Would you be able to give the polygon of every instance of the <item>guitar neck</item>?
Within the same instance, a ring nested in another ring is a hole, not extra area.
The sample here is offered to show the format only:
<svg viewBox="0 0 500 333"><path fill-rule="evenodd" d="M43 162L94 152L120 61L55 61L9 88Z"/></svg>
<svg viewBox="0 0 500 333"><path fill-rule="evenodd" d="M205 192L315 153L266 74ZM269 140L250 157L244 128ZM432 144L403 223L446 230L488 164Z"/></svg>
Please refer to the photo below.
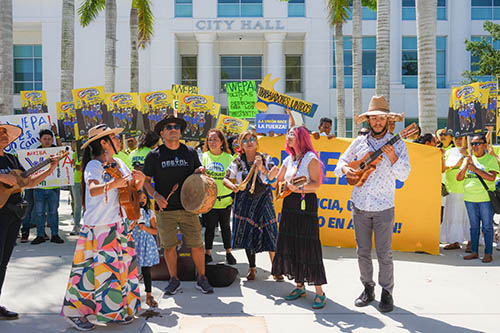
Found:
<svg viewBox="0 0 500 333"><path fill-rule="evenodd" d="M373 153L371 155L365 162L366 165L370 164L372 162L383 153L382 148L379 149ZM400 134L397 134L386 143L383 147L392 145L401 139L401 138Z"/></svg>
<svg viewBox="0 0 500 333"><path fill-rule="evenodd" d="M51 160L48 158L39 163L35 166L23 172L21 175L24 178L28 177L34 173L41 169L49 164L50 164Z"/></svg>

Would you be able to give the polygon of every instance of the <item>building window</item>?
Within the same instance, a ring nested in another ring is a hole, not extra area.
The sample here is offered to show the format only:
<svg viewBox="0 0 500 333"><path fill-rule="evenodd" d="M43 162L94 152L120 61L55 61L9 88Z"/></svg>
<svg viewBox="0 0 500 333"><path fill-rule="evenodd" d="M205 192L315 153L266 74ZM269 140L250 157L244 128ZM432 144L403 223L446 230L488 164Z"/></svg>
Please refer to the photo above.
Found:
<svg viewBox="0 0 500 333"><path fill-rule="evenodd" d="M289 0L288 3L288 17L305 17L305 0Z"/></svg>
<svg viewBox="0 0 500 333"><path fill-rule="evenodd" d="M500 20L500 0L471 0L471 20Z"/></svg>
<svg viewBox="0 0 500 333"><path fill-rule="evenodd" d="M192 17L192 0L175 0L175 17Z"/></svg>
<svg viewBox="0 0 500 333"><path fill-rule="evenodd" d="M402 0L402 20L416 20L416 13L415 0ZM446 0L438 0L437 3L437 20L445 20L447 19L446 10Z"/></svg>
<svg viewBox="0 0 500 333"><path fill-rule="evenodd" d="M220 91L225 93L225 84L229 82L255 80L257 85L261 84L262 76L262 56L220 56L221 66L221 72L220 74L221 78Z"/></svg>
<svg viewBox="0 0 500 333"><path fill-rule="evenodd" d="M197 86L197 57L195 56L181 56L181 84L184 85L193 86Z"/></svg>
<svg viewBox="0 0 500 333"><path fill-rule="evenodd" d="M363 37L362 42L362 88L375 88L376 60L376 37ZM345 88L352 88L352 37L348 36L344 36L344 72ZM336 88L335 51L335 45L334 43L333 62L334 66L333 73L333 88Z"/></svg>
<svg viewBox="0 0 500 333"><path fill-rule="evenodd" d="M500 50L500 41L495 41L494 43L491 36L472 36L470 41L479 41L483 38L489 43L497 50ZM474 63L478 63L481 59L477 56L472 56L472 53L470 56L471 67L470 68L471 71L478 71L479 69L479 65L474 65ZM491 81L495 80L495 76L480 76L475 78L479 81Z"/></svg>
<svg viewBox="0 0 500 333"><path fill-rule="evenodd" d="M302 73L301 56L296 56L288 55L285 57L286 69L286 92L293 93L298 93L302 92L301 86L302 82Z"/></svg>
<svg viewBox="0 0 500 333"><path fill-rule="evenodd" d="M263 17L263 11L262 0L218 0L218 17Z"/></svg>
<svg viewBox="0 0 500 333"><path fill-rule="evenodd" d="M14 93L17 94L21 91L36 90L42 90L42 45L14 45Z"/></svg>
<svg viewBox="0 0 500 333"><path fill-rule="evenodd" d="M352 137L352 118L346 118L345 123L346 134L345 137L350 138L348 137ZM334 133L337 137L338 133L338 122L337 117L335 117L334 122L335 133Z"/></svg>
<svg viewBox="0 0 500 333"><path fill-rule="evenodd" d="M417 37L403 37L402 44L402 82L405 86L407 88L413 89L418 87L418 70L417 47ZM436 39L436 72L437 88L446 88L446 37L442 36L438 36Z"/></svg>
<svg viewBox="0 0 500 333"><path fill-rule="evenodd" d="M366 6L363 6L362 9L362 20L375 20L377 19L377 15L376 11L373 10ZM348 20L352 20L352 0L349 1L350 7L350 11L348 11Z"/></svg>

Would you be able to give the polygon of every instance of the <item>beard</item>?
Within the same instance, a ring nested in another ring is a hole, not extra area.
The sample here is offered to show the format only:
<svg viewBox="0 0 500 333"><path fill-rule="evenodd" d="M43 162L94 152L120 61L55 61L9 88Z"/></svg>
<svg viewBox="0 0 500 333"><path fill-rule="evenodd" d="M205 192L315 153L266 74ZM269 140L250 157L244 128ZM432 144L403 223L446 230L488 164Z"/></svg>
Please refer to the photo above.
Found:
<svg viewBox="0 0 500 333"><path fill-rule="evenodd" d="M386 132L388 128L387 124L386 124L381 131L377 132L371 127L370 128L372 132L375 136L377 136L381 134L385 134L385 132Z"/></svg>

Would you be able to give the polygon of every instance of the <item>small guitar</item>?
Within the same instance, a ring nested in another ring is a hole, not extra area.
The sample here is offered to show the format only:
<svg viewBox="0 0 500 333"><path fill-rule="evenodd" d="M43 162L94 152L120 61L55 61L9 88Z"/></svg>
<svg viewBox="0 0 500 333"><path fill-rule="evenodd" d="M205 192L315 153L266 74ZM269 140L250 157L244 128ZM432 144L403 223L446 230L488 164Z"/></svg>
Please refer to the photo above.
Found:
<svg viewBox="0 0 500 333"><path fill-rule="evenodd" d="M368 152L362 159L358 160L352 162L346 165L356 170L354 176L348 177L346 174L346 179L349 185L360 186L364 184L371 173L376 169L376 165L380 162L380 159L376 159L383 153L382 148L381 148L374 152ZM401 139L412 135L418 132L418 127L416 123L412 123L407 127L388 141L384 146L392 145Z"/></svg>
<svg viewBox="0 0 500 333"><path fill-rule="evenodd" d="M25 171L17 170L13 170L8 173L16 178L16 184L12 186L8 186L8 185L0 182L0 208L2 208L8 200L12 194L21 192L29 183L29 179L28 177L44 167L50 164L51 160L49 157L33 167ZM67 156L70 152L62 150L56 156L59 160Z"/></svg>
<svg viewBox="0 0 500 333"><path fill-rule="evenodd" d="M292 191L288 188L286 180L278 183L276 189L275 196L275 200L279 200L283 199L292 193ZM307 180L306 176L301 176L296 178L295 177L292 181L293 185L298 187L304 185L307 181Z"/></svg>
<svg viewBox="0 0 500 333"><path fill-rule="evenodd" d="M140 211L140 207L138 189L129 180L127 183L127 187L118 188L118 195L120 204L124 209L126 213L128 219L133 220L139 220L141 216ZM122 178L123 176L122 172L120 171L116 162L109 163L104 163L103 167L110 176L114 178Z"/></svg>

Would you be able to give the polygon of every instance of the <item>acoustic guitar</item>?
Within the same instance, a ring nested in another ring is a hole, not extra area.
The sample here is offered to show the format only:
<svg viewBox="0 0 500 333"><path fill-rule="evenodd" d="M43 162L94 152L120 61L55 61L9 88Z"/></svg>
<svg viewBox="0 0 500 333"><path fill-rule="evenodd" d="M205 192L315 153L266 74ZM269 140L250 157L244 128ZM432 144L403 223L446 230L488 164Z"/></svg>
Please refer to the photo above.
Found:
<svg viewBox="0 0 500 333"><path fill-rule="evenodd" d="M0 209L4 206L12 194L21 192L28 185L29 181L28 177L44 167L50 164L51 160L49 157L33 167L25 171L18 170L18 169L10 171L9 174L16 177L16 182L13 186L9 186L6 184L0 182ZM70 152L63 150L55 155L59 160L67 156Z"/></svg>
<svg viewBox="0 0 500 333"><path fill-rule="evenodd" d="M376 169L376 165L381 161L377 158L383 153L382 147L374 152L369 152L362 157L364 158L352 162L347 165L355 170L355 176L346 176L347 183L358 187L362 186L366 181L371 173ZM383 147L392 145L401 139L412 135L418 132L418 127L416 123L412 123L407 127L388 141Z"/></svg>
<svg viewBox="0 0 500 333"><path fill-rule="evenodd" d="M120 205L125 211L128 219L133 220L139 220L141 216L140 211L140 207L138 190L132 182L128 181L127 186L122 188L118 188L118 194ZM114 178L122 178L123 176L122 172L120 171L116 162L109 163L104 163L103 167L110 176Z"/></svg>
<svg viewBox="0 0 500 333"><path fill-rule="evenodd" d="M277 184L275 195L275 200L279 200L283 199L292 193L292 191L288 188L288 184L287 181L282 181ZM293 179L292 182L293 185L299 187L303 185L307 182L307 180L306 176L301 176Z"/></svg>

